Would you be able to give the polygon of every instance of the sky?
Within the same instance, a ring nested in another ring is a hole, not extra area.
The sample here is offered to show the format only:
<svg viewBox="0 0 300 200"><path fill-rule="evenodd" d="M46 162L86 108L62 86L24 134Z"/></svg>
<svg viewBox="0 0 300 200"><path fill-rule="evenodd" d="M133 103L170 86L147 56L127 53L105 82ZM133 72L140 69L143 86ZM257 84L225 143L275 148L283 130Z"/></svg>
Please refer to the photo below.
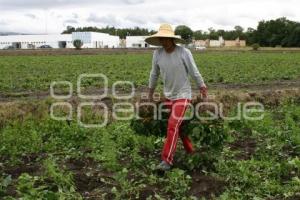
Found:
<svg viewBox="0 0 300 200"><path fill-rule="evenodd" d="M139 27L157 30L161 23L171 23L174 29L178 25L187 25L193 30L202 30L206 31L209 28L229 30L233 29L235 25L239 25L246 29L249 27L256 28L259 21L274 19L281 17L286 17L291 20L300 21L300 1L296 0L193 0L117 0L0 0L0 32L11 32L41 34L43 33L52 34L61 33L68 26L78 27L89 26L105 27L106 25L122 28Z"/></svg>

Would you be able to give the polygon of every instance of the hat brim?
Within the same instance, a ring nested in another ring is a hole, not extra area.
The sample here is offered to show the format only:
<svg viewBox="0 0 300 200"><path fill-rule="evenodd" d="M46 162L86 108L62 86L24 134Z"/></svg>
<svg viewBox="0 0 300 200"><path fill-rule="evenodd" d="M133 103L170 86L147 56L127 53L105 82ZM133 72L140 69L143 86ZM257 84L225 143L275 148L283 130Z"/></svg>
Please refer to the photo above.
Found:
<svg viewBox="0 0 300 200"><path fill-rule="evenodd" d="M160 38L169 38L174 39L174 42L177 43L181 43L181 44L185 43L185 41L179 37L175 36L168 36L156 35L152 35L154 36L150 36L145 39L145 43L146 42L151 45L156 46L162 46L160 42Z"/></svg>

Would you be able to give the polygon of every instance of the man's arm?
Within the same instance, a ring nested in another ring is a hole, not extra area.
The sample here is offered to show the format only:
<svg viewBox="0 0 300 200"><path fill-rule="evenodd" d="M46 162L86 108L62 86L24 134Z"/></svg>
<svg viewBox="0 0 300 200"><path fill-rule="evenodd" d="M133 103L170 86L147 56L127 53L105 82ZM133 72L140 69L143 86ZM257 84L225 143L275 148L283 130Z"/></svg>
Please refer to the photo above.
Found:
<svg viewBox="0 0 300 200"><path fill-rule="evenodd" d="M207 88L206 84L205 84L202 76L197 67L192 54L190 50L186 49L185 48L184 57L183 55L184 61L185 62L187 69L188 67L188 72L196 82L197 86L200 90L200 92L204 98L206 98L208 94L207 93Z"/></svg>
<svg viewBox="0 0 300 200"><path fill-rule="evenodd" d="M150 73L149 82L149 98L152 102L153 99L153 96L157 83L158 78L160 73L159 68L157 64L157 51L154 51L153 55L152 64L152 68Z"/></svg>

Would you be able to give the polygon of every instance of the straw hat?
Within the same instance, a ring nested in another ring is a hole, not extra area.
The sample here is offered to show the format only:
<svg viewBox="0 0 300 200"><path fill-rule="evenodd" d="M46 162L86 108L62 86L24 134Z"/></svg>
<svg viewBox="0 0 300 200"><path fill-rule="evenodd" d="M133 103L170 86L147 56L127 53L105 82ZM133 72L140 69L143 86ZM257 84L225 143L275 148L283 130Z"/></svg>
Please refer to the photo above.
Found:
<svg viewBox="0 0 300 200"><path fill-rule="evenodd" d="M161 44L159 40L161 38L173 38L175 43L184 43L184 41L180 36L176 35L175 34L170 24L161 24L157 33L146 38L145 41L146 42L151 45L157 46L161 46Z"/></svg>

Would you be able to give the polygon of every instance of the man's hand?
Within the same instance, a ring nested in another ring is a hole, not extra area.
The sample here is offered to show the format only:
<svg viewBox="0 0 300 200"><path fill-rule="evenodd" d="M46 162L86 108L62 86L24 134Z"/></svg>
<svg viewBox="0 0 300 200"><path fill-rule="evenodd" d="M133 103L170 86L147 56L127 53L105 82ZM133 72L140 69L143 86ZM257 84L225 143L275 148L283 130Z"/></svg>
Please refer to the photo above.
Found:
<svg viewBox="0 0 300 200"><path fill-rule="evenodd" d="M200 88L200 94L201 94L203 99L207 99L208 95L208 89L206 85L204 83Z"/></svg>

